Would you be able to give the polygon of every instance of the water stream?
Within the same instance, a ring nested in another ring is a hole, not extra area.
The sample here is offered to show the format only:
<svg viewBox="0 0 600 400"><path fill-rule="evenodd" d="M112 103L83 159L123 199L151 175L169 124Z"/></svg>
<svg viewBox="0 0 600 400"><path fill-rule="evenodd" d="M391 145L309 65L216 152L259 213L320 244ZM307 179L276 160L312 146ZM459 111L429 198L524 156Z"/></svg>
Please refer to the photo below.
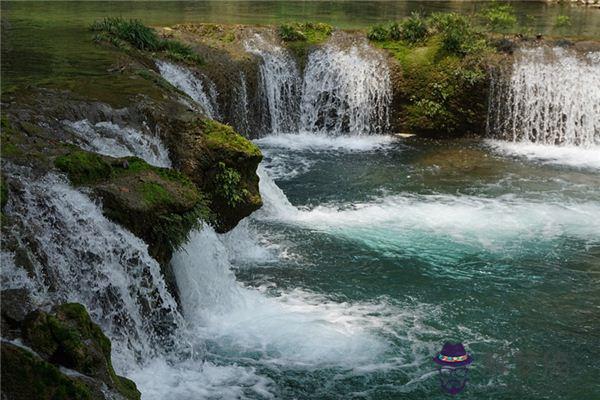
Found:
<svg viewBox="0 0 600 400"><path fill-rule="evenodd" d="M7 213L20 218L25 236L35 241L35 277L28 279L11 267L15 255L3 253L3 285L33 287L41 301L77 301L84 304L112 341L116 372L133 378L145 399L253 399L446 398L438 388L430 357L448 339L464 341L476 359L465 398L584 398L600 394L598 331L600 303L600 177L596 163L574 166L561 158L548 165L544 159L499 151L507 141L518 150L531 145L570 149L598 158L598 85L580 70L596 72L598 60L578 60L554 50L551 61L534 49L518 63L491 113L497 142L402 140L385 135L390 94L388 70L374 51L355 44L347 48L327 46L312 53L302 76L290 55L258 36L247 44L248 51L262 58L261 75L271 123L257 143L265 156L258 172L264 207L222 236L207 225L191 233L189 242L174 254L172 261L181 296L181 314L165 287L158 264L148 255L146 244L102 215L100 206L83 190L73 189L61 175L30 176L28 171L16 168L8 173L22 179L21 193L9 203ZM167 165L168 156L154 137L142 140L128 128L82 121L69 124L84 145L106 154L135 154L156 165ZM217 116L215 96L202 79L171 63L157 63L164 77L195 100L207 115ZM567 83L555 85L551 78L560 76Z"/></svg>

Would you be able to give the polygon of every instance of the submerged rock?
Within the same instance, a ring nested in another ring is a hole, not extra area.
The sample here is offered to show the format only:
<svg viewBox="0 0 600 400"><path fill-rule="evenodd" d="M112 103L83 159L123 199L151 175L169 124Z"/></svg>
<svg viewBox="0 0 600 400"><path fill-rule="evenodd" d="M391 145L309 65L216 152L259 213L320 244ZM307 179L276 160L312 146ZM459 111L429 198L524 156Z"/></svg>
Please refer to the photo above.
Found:
<svg viewBox="0 0 600 400"><path fill-rule="evenodd" d="M2 342L2 381L3 398L12 399L94 399L115 398L110 393L117 393L125 399L140 399L140 394L133 382L126 378L116 375L111 363L111 342L93 322L82 304L69 303L57 306L50 312L38 310L29 313L20 324L22 340L26 346L18 346L14 343Z"/></svg>

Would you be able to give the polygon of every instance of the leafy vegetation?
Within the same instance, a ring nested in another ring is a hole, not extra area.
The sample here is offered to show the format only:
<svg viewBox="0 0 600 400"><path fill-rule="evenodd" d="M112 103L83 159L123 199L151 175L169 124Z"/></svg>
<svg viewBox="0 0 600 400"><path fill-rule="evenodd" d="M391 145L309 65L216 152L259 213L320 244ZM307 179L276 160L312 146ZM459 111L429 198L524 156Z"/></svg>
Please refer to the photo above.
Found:
<svg viewBox="0 0 600 400"><path fill-rule="evenodd" d="M558 15L555 22L554 27L557 28L566 28L571 26L572 22L569 16L563 15Z"/></svg>
<svg viewBox="0 0 600 400"><path fill-rule="evenodd" d="M480 130L481 115L485 115L485 96L487 84L485 66L485 59L492 51L482 28L474 25L469 17L455 13L434 13L426 18L418 14L414 14L404 20L384 26L379 25L372 28L368 35L375 45L389 51L398 61L402 67L402 75L396 83L404 111L401 117L401 128L409 131L423 133L453 135L459 132L474 132Z"/></svg>
<svg viewBox="0 0 600 400"><path fill-rule="evenodd" d="M492 30L501 32L513 27L517 22L517 20L513 6L507 3L502 3L492 2L481 14L488 28Z"/></svg>
<svg viewBox="0 0 600 400"><path fill-rule="evenodd" d="M190 46L176 40L160 38L153 29L144 25L140 20L132 19L127 20L119 17L109 17L102 20L96 21L90 26L91 31L98 32L93 39L98 42L108 42L122 49L127 49L130 45L142 51L163 52L169 57L177 61L182 61L203 64L202 58L192 50Z"/></svg>
<svg viewBox="0 0 600 400"><path fill-rule="evenodd" d="M307 41L311 43L319 43L327 39L333 31L332 25L321 23L305 22L303 23L289 23L283 24L278 27L278 32L281 39L286 42L301 41Z"/></svg>
<svg viewBox="0 0 600 400"><path fill-rule="evenodd" d="M230 207L234 207L243 201L249 194L248 190L241 187L240 183L241 181L241 177L240 173L233 169L226 166L225 162L219 162L218 167L219 172L215 175L215 185L217 194L225 200Z"/></svg>

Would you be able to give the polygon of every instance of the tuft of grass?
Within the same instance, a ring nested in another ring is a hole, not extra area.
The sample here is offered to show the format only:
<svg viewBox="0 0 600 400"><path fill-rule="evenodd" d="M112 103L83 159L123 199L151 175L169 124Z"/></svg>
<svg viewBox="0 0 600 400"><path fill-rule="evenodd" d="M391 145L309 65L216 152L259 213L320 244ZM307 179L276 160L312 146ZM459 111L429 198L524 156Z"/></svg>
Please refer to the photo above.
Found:
<svg viewBox="0 0 600 400"><path fill-rule="evenodd" d="M203 60L190 46L176 40L170 39L161 39L153 29L144 25L140 20L134 19L127 20L119 17L113 18L109 17L96 21L90 26L90 30L98 33L94 37L95 42L107 42L121 49L127 49L131 46L143 51L159 52L164 52L168 57L176 61L191 62L191 63L202 64Z"/></svg>
<svg viewBox="0 0 600 400"><path fill-rule="evenodd" d="M119 17L107 17L102 20L96 21L90 26L91 31L107 34L115 38L128 43L141 50L152 51L160 50L161 44L160 39L154 30L144 25L140 20L134 19L127 20Z"/></svg>

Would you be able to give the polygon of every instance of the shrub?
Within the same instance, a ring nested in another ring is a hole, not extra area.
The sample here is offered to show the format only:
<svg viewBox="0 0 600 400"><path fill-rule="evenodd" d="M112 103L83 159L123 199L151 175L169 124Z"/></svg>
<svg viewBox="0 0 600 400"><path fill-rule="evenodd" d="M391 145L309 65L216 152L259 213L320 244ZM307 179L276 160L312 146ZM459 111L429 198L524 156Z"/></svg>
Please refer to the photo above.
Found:
<svg viewBox="0 0 600 400"><path fill-rule="evenodd" d="M462 56L479 52L484 51L488 48L487 43L482 33L472 25L468 17L455 13L435 13L429 18L429 22L434 32L440 34L441 38L441 48L448 53Z"/></svg>
<svg viewBox="0 0 600 400"><path fill-rule="evenodd" d="M295 25L291 24L281 24L278 29L278 33L282 40L287 41L305 41L306 37Z"/></svg>
<svg viewBox="0 0 600 400"><path fill-rule="evenodd" d="M505 30L515 25L517 21L512 5L508 4L500 4L494 2L484 10L481 14L485 21L487 26L493 30Z"/></svg>
<svg viewBox="0 0 600 400"><path fill-rule="evenodd" d="M233 169L226 166L224 162L219 162L218 166L219 170L215 178L216 189L216 193L224 199L230 207L235 207L245 199L249 194L247 190L241 187L240 188L241 177L240 173Z"/></svg>
<svg viewBox="0 0 600 400"><path fill-rule="evenodd" d="M410 43L416 43L422 40L427 37L428 32L428 28L426 20L421 14L415 12L409 17L403 20L400 25L400 39L405 40Z"/></svg>
<svg viewBox="0 0 600 400"><path fill-rule="evenodd" d="M307 41L315 43L322 41L332 33L333 29L331 25L323 23L303 22L305 23L291 23L283 24L278 27L278 33L281 39L287 42L302 41Z"/></svg>
<svg viewBox="0 0 600 400"><path fill-rule="evenodd" d="M389 39L390 37L390 33L388 29L383 25L379 24L379 25L372 26L367 35L369 40L376 41L385 41Z"/></svg>

